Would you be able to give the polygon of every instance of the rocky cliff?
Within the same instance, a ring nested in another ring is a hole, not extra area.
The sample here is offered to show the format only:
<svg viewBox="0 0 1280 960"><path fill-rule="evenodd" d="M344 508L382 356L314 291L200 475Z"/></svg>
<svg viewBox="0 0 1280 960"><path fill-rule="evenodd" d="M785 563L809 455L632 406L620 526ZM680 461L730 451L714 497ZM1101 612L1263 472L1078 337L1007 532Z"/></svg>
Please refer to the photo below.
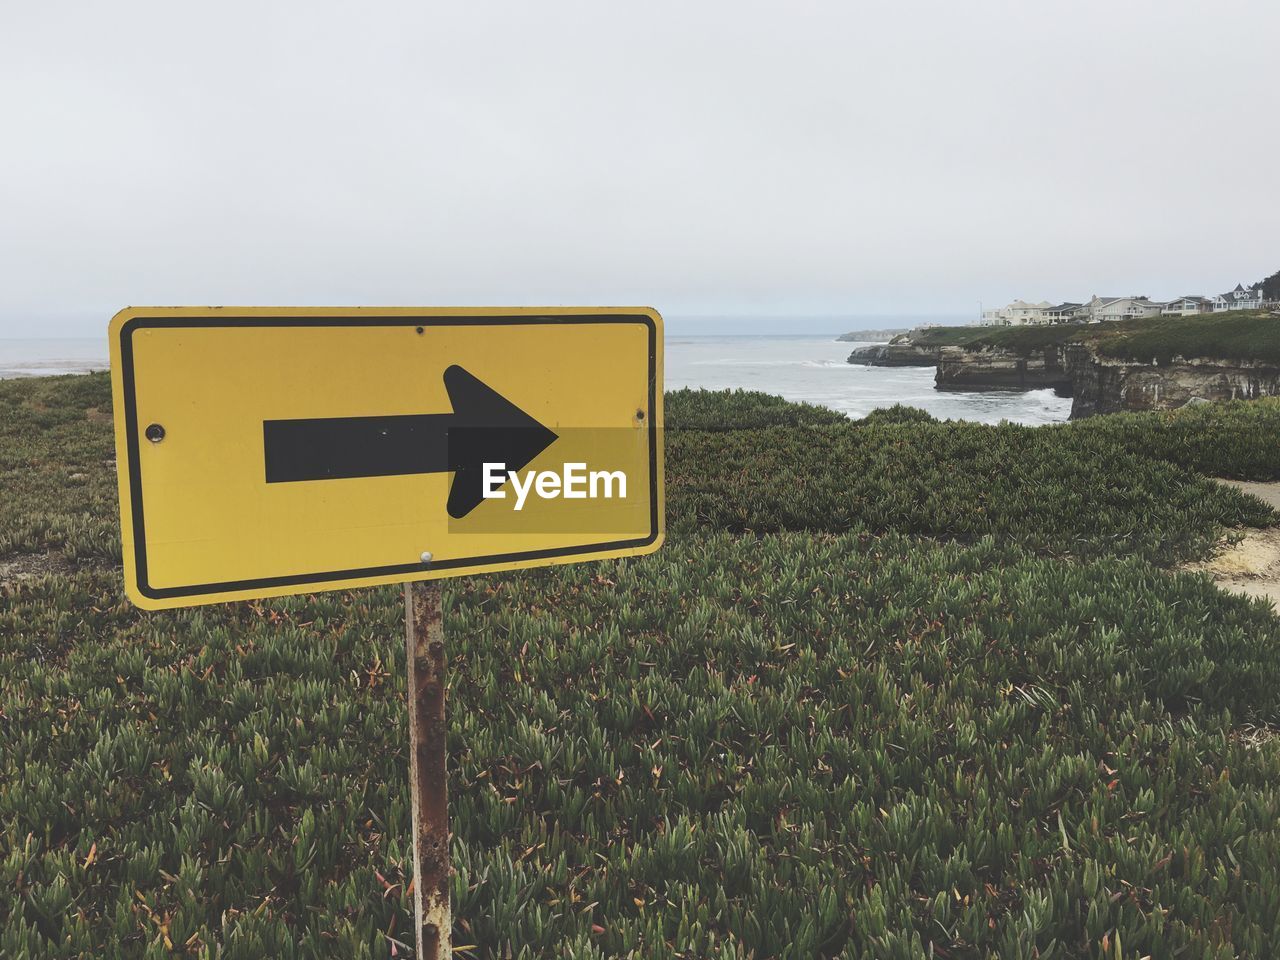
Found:
<svg viewBox="0 0 1280 960"><path fill-rule="evenodd" d="M904 336L912 331L908 328L887 329L854 331L837 336L837 341L846 342L870 342L877 343L890 341L897 337Z"/></svg>
<svg viewBox="0 0 1280 960"><path fill-rule="evenodd" d="M853 364L893 367L908 366L935 366L939 361L940 348L936 347L918 346L910 342L892 343L876 344L857 348L852 351L847 362Z"/></svg>
<svg viewBox="0 0 1280 960"><path fill-rule="evenodd" d="M1057 346L1029 352L1025 355L1002 349L989 347L974 350L949 346L940 349L935 381L936 387L943 390L984 390L999 389L1026 390L1052 388L1064 396L1072 395L1073 377L1063 364L1062 352Z"/></svg>
<svg viewBox="0 0 1280 960"><path fill-rule="evenodd" d="M940 350L935 382L938 389L1004 389L1025 390L1050 388L1073 399L1071 418L1076 419L1102 413L1174 409L1193 401L1220 401L1280 395L1280 364L1207 358L1177 359L1163 363L1120 360L1100 355L1090 343L1068 343L1019 353L995 347L974 350L947 346Z"/></svg>
<svg viewBox="0 0 1280 960"><path fill-rule="evenodd" d="M1251 361L1226 361L1208 358L1185 360L1177 359L1167 364L1145 364L1116 360L1090 354L1088 363L1080 364L1073 380L1072 419L1111 412L1175 409L1194 401L1223 401L1280 395L1280 365Z"/></svg>

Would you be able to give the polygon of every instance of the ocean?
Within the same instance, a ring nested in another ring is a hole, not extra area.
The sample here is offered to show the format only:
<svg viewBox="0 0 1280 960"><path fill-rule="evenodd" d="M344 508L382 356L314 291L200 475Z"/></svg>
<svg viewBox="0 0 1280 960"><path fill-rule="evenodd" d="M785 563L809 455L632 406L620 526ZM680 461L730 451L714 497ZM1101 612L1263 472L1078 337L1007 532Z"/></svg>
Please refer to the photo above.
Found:
<svg viewBox="0 0 1280 960"><path fill-rule="evenodd" d="M0 339L0 379L79 373L108 369L108 350L105 338L17 339Z"/></svg>
<svg viewBox="0 0 1280 960"><path fill-rule="evenodd" d="M939 419L957 419L993 423L1003 420L1032 425L1066 421L1072 401L1055 396L1051 390L1028 391L939 392L933 389L933 367L883 368L849 365L845 359L858 343L840 342L828 335L742 335L686 336L669 332L665 341L665 377L668 390L686 387L716 389L739 388L769 392L793 400L831 407L856 418L872 410L900 403L922 408ZM76 373L107 369L107 345L103 339L56 339L34 340L0 339L0 378Z"/></svg>
<svg viewBox="0 0 1280 960"><path fill-rule="evenodd" d="M736 336L684 336L668 334L665 340L665 378L667 390L687 387L715 389L740 388L778 394L790 400L826 406L859 418L872 410L900 403L921 408L937 418L997 423L1003 420L1032 425L1067 421L1072 400L1056 396L1052 390L948 392L934 390L934 367L868 367L847 364L847 356L861 342L839 342L827 335Z"/></svg>

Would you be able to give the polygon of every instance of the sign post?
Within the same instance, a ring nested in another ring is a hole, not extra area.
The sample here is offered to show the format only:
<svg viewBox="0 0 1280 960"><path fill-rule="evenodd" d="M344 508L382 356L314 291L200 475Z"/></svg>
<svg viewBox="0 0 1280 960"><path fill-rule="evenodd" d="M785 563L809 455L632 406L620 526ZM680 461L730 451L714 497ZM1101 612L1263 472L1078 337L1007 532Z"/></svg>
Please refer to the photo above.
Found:
<svg viewBox="0 0 1280 960"><path fill-rule="evenodd" d="M415 930L417 957L421 960L445 960L449 957L451 924L449 831L446 760L447 756L446 667L441 586L433 581L405 584L407 691L410 738L410 783L412 798Z"/></svg>
<svg viewBox="0 0 1280 960"><path fill-rule="evenodd" d="M446 765L446 661L439 578L655 552L663 541L662 319L649 308L387 308L172 307L124 309L112 320L109 333L126 594L147 610L404 582L416 940L418 958L437 960L450 956L451 890Z"/></svg>

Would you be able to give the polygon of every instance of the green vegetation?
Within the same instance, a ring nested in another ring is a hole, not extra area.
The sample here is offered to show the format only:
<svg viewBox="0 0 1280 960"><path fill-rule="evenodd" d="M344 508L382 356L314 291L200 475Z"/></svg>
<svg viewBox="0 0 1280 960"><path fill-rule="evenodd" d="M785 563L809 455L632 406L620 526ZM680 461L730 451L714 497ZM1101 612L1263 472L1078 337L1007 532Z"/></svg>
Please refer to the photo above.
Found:
<svg viewBox="0 0 1280 960"><path fill-rule="evenodd" d="M1256 480L1280 480L1280 399L1196 407L1173 412L1104 417L1051 427L930 422L900 409L841 426L722 431L668 430L668 525L674 530L718 529L757 533L797 530L835 533L861 529L971 542L987 536L1043 555L1069 557L1138 556L1164 565L1202 555L1224 526L1270 524L1275 516L1258 501L1205 479L1201 474ZM733 417L753 395L708 394L704 416L713 420L718 407Z"/></svg>
<svg viewBox="0 0 1280 960"><path fill-rule="evenodd" d="M1207 357L1280 363L1280 315L1249 311L1233 311L1210 316L1172 317L1128 322L1124 329L1101 339L1098 345L1102 354L1116 358L1166 364L1176 357L1190 358Z"/></svg>
<svg viewBox="0 0 1280 960"><path fill-rule="evenodd" d="M849 421L843 414L825 407L788 402L780 397L755 391L736 390L708 391L683 389L666 393L664 401L664 424L667 430L704 430L715 431L770 427L827 426L845 424Z"/></svg>
<svg viewBox="0 0 1280 960"><path fill-rule="evenodd" d="M0 381L0 516L0 562L7 556L56 549L66 560L119 560L120 554L109 379L105 373L84 376Z"/></svg>
<svg viewBox="0 0 1280 960"><path fill-rule="evenodd" d="M886 408L878 408L856 422L864 426L906 423L914 423L935 422L935 418L922 409L898 403Z"/></svg>
<svg viewBox="0 0 1280 960"><path fill-rule="evenodd" d="M1184 317L1150 317L1100 324L1009 327L939 327L925 331L914 339L916 343L925 346L961 346L974 349L999 348L1025 355L1053 346L1075 343L1092 343L1103 355L1132 361L1168 363L1175 357L1191 358L1210 357L1231 360L1254 360L1280 364L1280 316L1268 311L1232 311L1227 313Z"/></svg>
<svg viewBox="0 0 1280 960"><path fill-rule="evenodd" d="M1261 287L1264 299L1271 301L1280 301L1280 270L1277 271L1263 280L1258 282L1257 286Z"/></svg>
<svg viewBox="0 0 1280 960"><path fill-rule="evenodd" d="M999 348L1022 354L1040 350L1047 346L1061 344L1081 338L1087 328L1074 325L1056 325L1051 326L993 327L937 327L929 329L914 337L913 342L922 346L958 346L972 349Z"/></svg>
<svg viewBox="0 0 1280 960"><path fill-rule="evenodd" d="M932 423L903 411L857 423L753 394L669 395L669 545L653 557L448 581L455 929L458 957L916 957L1271 957L1280 951L1280 619L1266 608L1160 566L1203 552L1222 526L1275 522L1260 502L1211 485L1197 471L1280 477L1280 401L1098 419L1046 429ZM104 377L0 383L0 458L5 494L0 565L57 561L54 572L0 587L0 957L404 957L411 938L401 595L389 588L145 615L124 602L109 538L116 535Z"/></svg>
<svg viewBox="0 0 1280 960"><path fill-rule="evenodd" d="M682 531L702 526L739 532L763 533L790 530L891 532L972 543L986 536L1045 555L1067 557L1138 556L1164 565L1204 554L1223 526L1267 525L1274 515L1257 501L1176 466L1132 452L1103 431L966 424L913 424L884 427L684 433L669 432L668 525Z"/></svg>

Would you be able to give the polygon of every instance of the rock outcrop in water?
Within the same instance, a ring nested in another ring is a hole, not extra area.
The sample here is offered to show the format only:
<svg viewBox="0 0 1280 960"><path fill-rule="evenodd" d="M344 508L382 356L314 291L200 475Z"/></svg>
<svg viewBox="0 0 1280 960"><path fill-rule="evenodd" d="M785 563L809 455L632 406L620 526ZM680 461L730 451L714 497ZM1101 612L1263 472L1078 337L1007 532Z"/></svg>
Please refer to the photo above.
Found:
<svg viewBox="0 0 1280 960"><path fill-rule="evenodd" d="M887 342L910 333L910 329L906 328L870 330L855 331L839 335L836 339L841 342L873 342L878 343Z"/></svg>
<svg viewBox="0 0 1280 960"><path fill-rule="evenodd" d="M848 359L848 363L872 366L889 367L918 366L934 366L939 362L939 347L918 346L908 341L869 345L854 349Z"/></svg>
<svg viewBox="0 0 1280 960"><path fill-rule="evenodd" d="M942 347L939 353L935 383L939 390L990 390L994 389L1027 390L1053 388L1062 396L1072 396L1072 374L1063 366L1060 348L1052 347L1030 352L1024 355L998 348L968 349L961 347Z"/></svg>

